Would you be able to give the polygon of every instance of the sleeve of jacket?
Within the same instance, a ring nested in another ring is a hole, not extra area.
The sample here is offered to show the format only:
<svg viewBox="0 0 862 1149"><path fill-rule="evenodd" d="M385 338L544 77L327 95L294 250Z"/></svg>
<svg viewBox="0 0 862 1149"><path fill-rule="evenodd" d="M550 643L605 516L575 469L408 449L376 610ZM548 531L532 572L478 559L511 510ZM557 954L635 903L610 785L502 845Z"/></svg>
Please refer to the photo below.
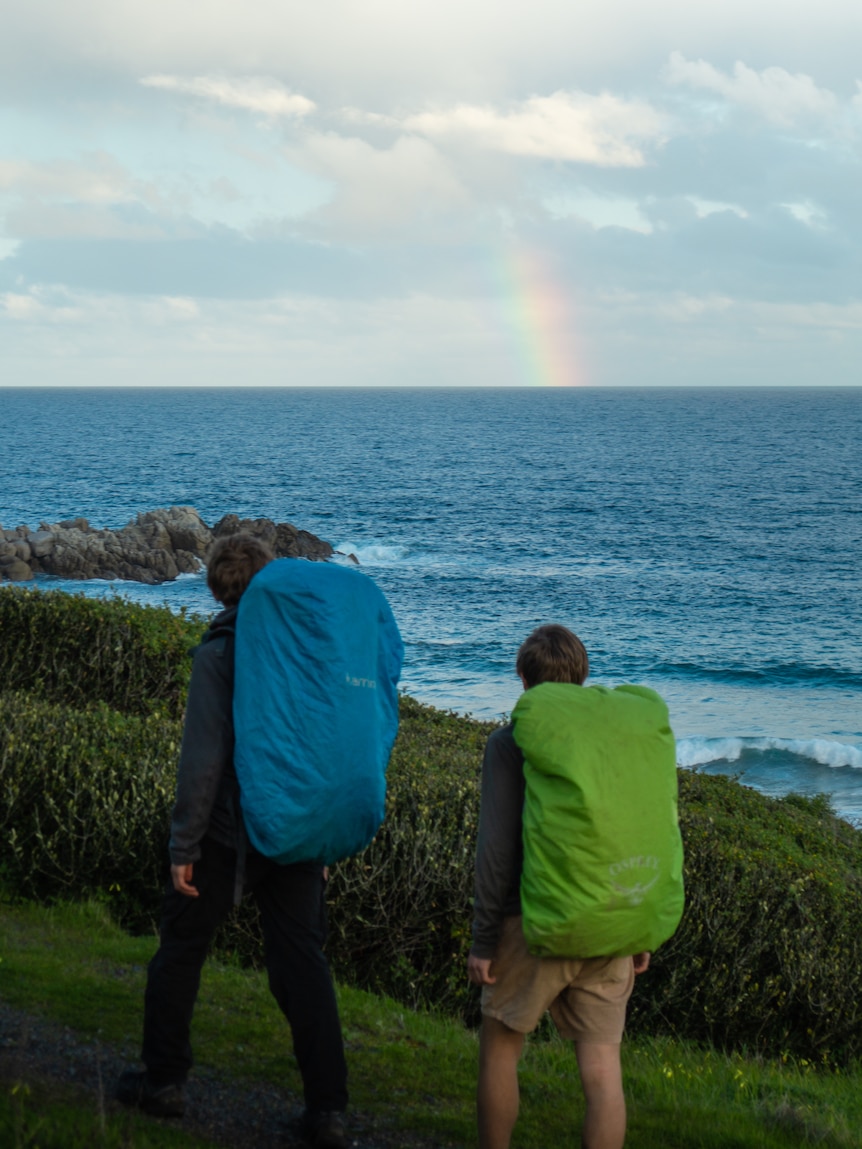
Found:
<svg viewBox="0 0 862 1149"><path fill-rule="evenodd" d="M207 831L223 771L232 761L234 742L232 710L233 682L231 654L227 640L223 638L202 645L195 653L189 688L178 772L176 798L171 820L169 851L172 865L184 865L198 861L201 852L200 844Z"/></svg>
<svg viewBox="0 0 862 1149"><path fill-rule="evenodd" d="M524 795L523 756L515 743L510 725L493 733L487 743L482 767L481 794L476 863L472 954L481 958L494 957L505 913L510 912L513 897L517 900L522 860L522 815Z"/></svg>

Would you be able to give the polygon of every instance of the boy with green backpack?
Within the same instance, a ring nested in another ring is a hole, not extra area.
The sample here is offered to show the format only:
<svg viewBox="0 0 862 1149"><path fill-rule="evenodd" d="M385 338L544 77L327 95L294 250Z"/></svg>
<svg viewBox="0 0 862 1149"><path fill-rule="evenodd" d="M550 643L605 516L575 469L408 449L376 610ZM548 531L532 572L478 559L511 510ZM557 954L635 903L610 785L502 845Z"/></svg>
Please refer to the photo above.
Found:
<svg viewBox="0 0 862 1149"><path fill-rule="evenodd" d="M583 1149L622 1149L626 1120L619 1051L634 977L648 968L651 951L674 933L683 909L682 848L677 821L675 747L666 706L656 693L644 687L583 687L590 666L582 642L564 626L547 625L533 632L519 649L516 668L525 689L508 724L489 737L483 762L472 947L468 960L468 978L483 989L477 1105L480 1149L508 1149L519 1106L517 1069L525 1038L548 1009L560 1033L574 1041L586 1106L582 1137Z"/></svg>

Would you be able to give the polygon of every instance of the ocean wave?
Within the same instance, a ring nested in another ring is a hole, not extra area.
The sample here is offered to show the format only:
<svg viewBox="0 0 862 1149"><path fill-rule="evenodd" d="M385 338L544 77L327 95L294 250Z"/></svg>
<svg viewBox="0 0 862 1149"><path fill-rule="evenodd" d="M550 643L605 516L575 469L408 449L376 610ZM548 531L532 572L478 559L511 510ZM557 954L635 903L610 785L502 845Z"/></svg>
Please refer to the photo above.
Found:
<svg viewBox="0 0 862 1149"><path fill-rule="evenodd" d="M818 666L803 662L795 663L768 663L761 666L712 666L689 662L663 662L653 664L648 673L675 678L687 678L714 683L738 684L744 686L813 686L817 685L841 687L847 689L862 689L862 674L834 666Z"/></svg>
<svg viewBox="0 0 862 1149"><path fill-rule="evenodd" d="M746 685L821 685L857 690L862 689L862 674L852 670L801 663L780 663L766 664L758 667L742 666L717 667L688 662L663 662L650 665L649 672L653 675L691 679L710 682Z"/></svg>
<svg viewBox="0 0 862 1149"><path fill-rule="evenodd" d="M335 547L336 553L345 556L354 555L359 561L360 565L369 566L377 566L394 565L404 560L409 554L409 548L403 545L389 544L384 544L372 541L361 543L346 541Z"/></svg>
<svg viewBox="0 0 862 1149"><path fill-rule="evenodd" d="M862 770L862 748L849 744L822 739L804 740L773 738L743 738L739 737L711 738L692 737L677 740L677 761L680 766L690 768L721 762L737 763L746 752L764 753L775 752L834 768L848 767Z"/></svg>

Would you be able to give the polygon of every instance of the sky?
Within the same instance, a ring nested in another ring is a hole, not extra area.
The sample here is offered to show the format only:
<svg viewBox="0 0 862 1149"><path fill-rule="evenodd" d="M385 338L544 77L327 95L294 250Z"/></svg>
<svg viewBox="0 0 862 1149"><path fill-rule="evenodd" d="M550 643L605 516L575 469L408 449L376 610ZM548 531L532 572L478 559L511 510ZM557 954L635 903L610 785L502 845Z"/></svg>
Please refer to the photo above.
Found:
<svg viewBox="0 0 862 1149"><path fill-rule="evenodd" d="M706 5L683 0L530 0L314 0L29 0L0 2L0 386L122 385L537 386L859 386L862 319L862 7L857 0L732 0Z"/></svg>

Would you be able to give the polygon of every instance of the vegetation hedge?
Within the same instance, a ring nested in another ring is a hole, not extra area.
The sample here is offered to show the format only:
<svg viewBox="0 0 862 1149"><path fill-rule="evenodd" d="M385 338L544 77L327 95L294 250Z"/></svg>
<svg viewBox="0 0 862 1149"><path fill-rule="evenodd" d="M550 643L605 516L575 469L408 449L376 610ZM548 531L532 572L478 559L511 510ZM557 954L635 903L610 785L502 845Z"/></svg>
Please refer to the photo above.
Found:
<svg viewBox="0 0 862 1149"><path fill-rule="evenodd" d="M642 992L635 995L630 1022L634 1029L671 1032L725 1047L794 1054L836 1064L862 1053L862 833L832 814L827 797L770 799L726 777L680 771L680 814L685 848L686 910L678 934L657 953Z"/></svg>
<svg viewBox="0 0 862 1149"><path fill-rule="evenodd" d="M401 697L401 726L389 767L386 821L372 844L361 856L334 867L329 898L331 909L331 959L337 974L364 988L391 995L407 1004L472 1015L476 999L466 982L465 964L470 942L473 871L479 804L479 770L484 744L494 725L468 720Z"/></svg>
<svg viewBox="0 0 862 1149"><path fill-rule="evenodd" d="M0 871L5 889L16 897L46 901L94 896L111 898L123 923L137 927L150 922L157 911L158 892L167 869L166 840L175 783L175 766L182 724L159 714L145 716L123 715L100 703L82 712L23 693L1 693L0 700Z"/></svg>
<svg viewBox="0 0 862 1149"><path fill-rule="evenodd" d="M680 812L686 851L687 908L678 934L655 955L650 972L637 981L629 1027L777 1055L789 1053L837 1064L862 1054L862 834L832 815L825 799L769 799L728 779L681 771ZM96 894L109 900L122 922L150 926L157 915L160 880L165 875L167 826L174 785L181 724L155 707L150 714L120 714L103 703L75 709L26 693L0 694L0 820L3 884L10 893L47 900ZM330 957L339 978L402 1000L475 1018L476 998L465 979L481 753L491 726L402 699L402 725L390 767L387 820L366 852L334 869L330 890ZM259 933L253 908L247 901L219 938L221 948L248 960L259 960Z"/></svg>
<svg viewBox="0 0 862 1149"><path fill-rule="evenodd" d="M82 709L98 701L122 713L143 715L160 709L176 719L182 716L191 663L187 655L200 640L205 622L170 610L139 605L120 598L99 601L79 594L9 586L0 589L0 680L6 688L31 692L46 699Z"/></svg>

